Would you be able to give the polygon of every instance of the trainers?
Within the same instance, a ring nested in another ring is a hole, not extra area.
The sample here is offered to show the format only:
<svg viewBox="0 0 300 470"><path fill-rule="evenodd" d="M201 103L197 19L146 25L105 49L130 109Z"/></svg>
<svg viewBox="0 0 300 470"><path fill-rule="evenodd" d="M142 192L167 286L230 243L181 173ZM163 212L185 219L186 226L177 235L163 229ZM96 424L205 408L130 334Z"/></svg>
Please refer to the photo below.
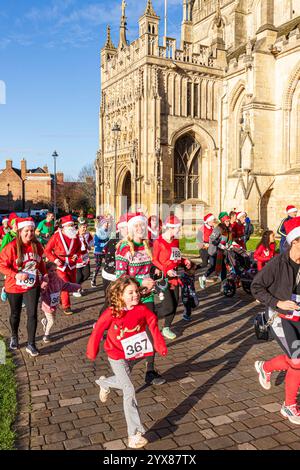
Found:
<svg viewBox="0 0 300 470"><path fill-rule="evenodd" d="M264 367L263 369L264 361L256 361L255 364L255 368L259 375L259 381L261 385L264 389L269 390L271 387L271 373L269 373L265 372Z"/></svg>
<svg viewBox="0 0 300 470"><path fill-rule="evenodd" d="M136 449L144 447L148 444L148 440L144 438L140 432L139 432L134 435L135 436L130 436L128 439L128 447L134 449Z"/></svg>
<svg viewBox="0 0 300 470"><path fill-rule="evenodd" d="M176 339L176 334L171 331L169 327L164 327L162 331L162 335L166 338L172 340Z"/></svg>
<svg viewBox="0 0 300 470"><path fill-rule="evenodd" d="M100 380L96 380L96 384L100 386L99 398L102 403L105 403L107 401L109 393L110 393L110 389L104 389L101 385L100 379L101 380L102 380L106 378L105 376L102 376L98 379Z"/></svg>
<svg viewBox="0 0 300 470"><path fill-rule="evenodd" d="M5 292L5 287L3 287L1 291L1 298L2 302L6 302L8 298L7 295L6 290Z"/></svg>
<svg viewBox="0 0 300 470"><path fill-rule="evenodd" d="M154 371L147 371L145 377L145 383L148 385L161 385L165 383L166 383L166 379L165 379L157 372L153 370Z"/></svg>
<svg viewBox="0 0 300 470"><path fill-rule="evenodd" d="M47 319L45 318L44 317L41 321L41 323L43 327L43 331L45 332L46 331L47 323Z"/></svg>
<svg viewBox="0 0 300 470"><path fill-rule="evenodd" d="M18 338L14 336L13 337L12 336L10 340L10 344L9 346L10 350L17 350L19 347Z"/></svg>
<svg viewBox="0 0 300 470"><path fill-rule="evenodd" d="M74 292L73 295L73 297L79 298L82 297L82 293L80 292Z"/></svg>
<svg viewBox="0 0 300 470"><path fill-rule="evenodd" d="M298 404L287 406L286 407L285 402L282 407L280 413L281 411L282 416L289 419L290 422L294 424L300 424L300 411L297 405Z"/></svg>
<svg viewBox="0 0 300 470"><path fill-rule="evenodd" d="M71 308L68 308L64 310L64 314L68 316L73 315L73 310L72 312Z"/></svg>
<svg viewBox="0 0 300 470"><path fill-rule="evenodd" d="M91 280L91 286L92 288L96 288L97 286L96 287L96 282L93 278L93 280Z"/></svg>
<svg viewBox="0 0 300 470"><path fill-rule="evenodd" d="M187 315L188 314L183 314L183 317L182 317L184 321L190 322L191 320L191 316Z"/></svg>
<svg viewBox="0 0 300 470"><path fill-rule="evenodd" d="M35 345L33 344L28 343L27 347L26 348L26 352L27 352L33 357L35 357L39 355L39 352Z"/></svg>
<svg viewBox="0 0 300 470"><path fill-rule="evenodd" d="M200 288L203 289L205 289L206 285L206 276L200 276L199 279Z"/></svg>
<svg viewBox="0 0 300 470"><path fill-rule="evenodd" d="M44 335L43 340L44 344L45 342L46 344L51 342L50 336L48 335Z"/></svg>

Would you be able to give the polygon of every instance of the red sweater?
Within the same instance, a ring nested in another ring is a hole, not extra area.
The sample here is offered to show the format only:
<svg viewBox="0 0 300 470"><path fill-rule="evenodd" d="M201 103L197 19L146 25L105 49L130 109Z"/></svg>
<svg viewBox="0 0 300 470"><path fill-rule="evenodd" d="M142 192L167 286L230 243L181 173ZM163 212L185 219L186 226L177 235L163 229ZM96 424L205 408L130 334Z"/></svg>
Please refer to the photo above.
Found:
<svg viewBox="0 0 300 470"><path fill-rule="evenodd" d="M161 235L154 243L153 248L153 256L152 263L163 272L164 276L167 276L167 272L170 270L176 270L180 265L184 265L187 261L186 259L181 257L179 246L179 240L175 239L168 243ZM174 278L170 282L171 284L176 285L180 284L179 279Z"/></svg>
<svg viewBox="0 0 300 470"><path fill-rule="evenodd" d="M244 238L243 238L245 234L245 226L240 222L238 221L233 224L231 229L232 233L232 238L233 242L235 242L239 244L242 248L246 249Z"/></svg>
<svg viewBox="0 0 300 470"><path fill-rule="evenodd" d="M5 283L5 289L7 293L23 293L40 285L39 274L46 275L46 270L45 265L42 259L43 251L43 247L39 242L37 245L37 252L34 256L31 245L23 245L23 263L21 268L18 267L16 263L17 257L17 251L16 240L14 240L6 246L0 253L0 272L6 276ZM24 284L22 286L18 285L15 277L18 272L29 272L35 274L35 282Z"/></svg>
<svg viewBox="0 0 300 470"><path fill-rule="evenodd" d="M104 348L109 358L116 360L125 359L125 354L120 340L128 338L145 331L147 324L152 335L154 342L154 348L159 354L163 356L167 354L167 349L165 341L158 327L158 321L156 315L143 305L139 304L131 310L125 312L125 315L121 318L113 318L111 312L111 308L106 309L99 318L89 339L87 347L87 357L91 360L95 360L99 350L99 346L105 331L108 330L106 340L104 344ZM154 353L149 353L144 356L150 356Z"/></svg>
<svg viewBox="0 0 300 470"><path fill-rule="evenodd" d="M276 249L276 245L275 243L271 243L269 249L268 249L262 245L259 246L256 250L254 254L254 258L257 262L259 272L263 267L264 267L266 263L272 259L275 255Z"/></svg>

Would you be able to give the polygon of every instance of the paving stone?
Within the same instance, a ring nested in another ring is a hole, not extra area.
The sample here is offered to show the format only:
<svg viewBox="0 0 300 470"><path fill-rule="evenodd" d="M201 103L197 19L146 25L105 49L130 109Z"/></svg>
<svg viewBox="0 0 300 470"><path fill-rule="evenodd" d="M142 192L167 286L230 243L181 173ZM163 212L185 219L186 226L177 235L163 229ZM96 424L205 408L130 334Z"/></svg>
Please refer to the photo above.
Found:
<svg viewBox="0 0 300 470"><path fill-rule="evenodd" d="M256 450L256 447L253 445L249 443L245 443L243 444L239 444L238 446L238 450L243 450L247 451Z"/></svg>
<svg viewBox="0 0 300 470"><path fill-rule="evenodd" d="M59 399L59 403L61 407L73 405L80 404L82 403L82 399L79 397L75 397L75 398L60 400Z"/></svg>
<svg viewBox="0 0 300 470"><path fill-rule="evenodd" d="M88 437L83 437L74 439L66 440L64 443L64 445L66 450L76 450L81 448L82 447L89 446L90 444Z"/></svg>
<svg viewBox="0 0 300 470"><path fill-rule="evenodd" d="M222 450L230 447L234 445L234 441L232 440L228 437L217 437L219 438L208 440L206 443L208 447L212 450L216 450L218 449Z"/></svg>
<svg viewBox="0 0 300 470"><path fill-rule="evenodd" d="M246 443L252 440L252 436L248 433L246 432L242 432L242 431L230 435L230 438L234 440L236 442L240 444L245 443Z"/></svg>
<svg viewBox="0 0 300 470"><path fill-rule="evenodd" d="M262 408L269 412L277 412L281 410L282 405L278 403L269 403L271 404L262 405Z"/></svg>
<svg viewBox="0 0 300 470"><path fill-rule="evenodd" d="M63 432L59 432L57 433L49 434L48 436L46 433L45 438L45 440L47 444L52 444L63 441L66 439L66 434Z"/></svg>
<svg viewBox="0 0 300 470"><path fill-rule="evenodd" d="M255 438L260 438L273 435L278 434L278 430L274 428L271 426L260 426L262 427L252 428L254 429L249 429L249 433Z"/></svg>
<svg viewBox="0 0 300 470"><path fill-rule="evenodd" d="M209 420L213 425L214 426L220 426L220 425L232 423L232 419L225 415L223 416L218 416L214 418L208 418L208 422Z"/></svg>
<svg viewBox="0 0 300 470"><path fill-rule="evenodd" d="M104 443L103 446L105 450L122 450L126 449L126 445L124 444L122 440L114 440L116 441L112 441Z"/></svg>

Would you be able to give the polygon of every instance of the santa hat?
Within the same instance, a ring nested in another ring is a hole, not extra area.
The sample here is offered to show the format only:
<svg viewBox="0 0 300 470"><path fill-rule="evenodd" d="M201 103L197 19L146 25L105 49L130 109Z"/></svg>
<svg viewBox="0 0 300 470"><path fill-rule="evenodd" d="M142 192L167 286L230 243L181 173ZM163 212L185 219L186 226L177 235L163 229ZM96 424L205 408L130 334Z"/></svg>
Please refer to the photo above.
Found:
<svg viewBox="0 0 300 470"><path fill-rule="evenodd" d="M300 217L295 217L285 222L284 226L286 230L287 235L286 240L289 245L291 245L293 241L299 237L300 237Z"/></svg>
<svg viewBox="0 0 300 470"><path fill-rule="evenodd" d="M212 214L211 213L207 214L204 218L204 222L207 223L211 222L215 220L215 216Z"/></svg>
<svg viewBox="0 0 300 470"><path fill-rule="evenodd" d="M236 213L237 216L238 221L239 220L244 216L246 216L246 212L240 211L242 212L237 212L237 215Z"/></svg>
<svg viewBox="0 0 300 470"><path fill-rule="evenodd" d="M9 218L8 217L4 217L2 220L2 224L4 224L4 222L9 222Z"/></svg>
<svg viewBox="0 0 300 470"><path fill-rule="evenodd" d="M127 213L122 215L121 215L116 227L118 232L121 228L125 228L127 226L128 222L128 215Z"/></svg>
<svg viewBox="0 0 300 470"><path fill-rule="evenodd" d="M73 219L71 215L67 215L67 216L61 218L61 223L62 227L63 227L69 224L74 223Z"/></svg>
<svg viewBox="0 0 300 470"><path fill-rule="evenodd" d="M135 213L131 213L127 214L127 218L128 222L127 221L128 231L131 231L134 225L138 223L139 222L143 223L147 225L147 219L145 215L139 212Z"/></svg>
<svg viewBox="0 0 300 470"><path fill-rule="evenodd" d="M291 205L289 205L288 207L287 205L286 212L289 214L294 212L298 212L298 210L295 206Z"/></svg>
<svg viewBox="0 0 300 470"><path fill-rule="evenodd" d="M26 227L35 227L35 225L34 220L30 217L28 218L19 218L17 222L17 229L20 230Z"/></svg>
<svg viewBox="0 0 300 470"><path fill-rule="evenodd" d="M181 227L181 221L174 215L169 215L165 221L165 224L164 224L166 228L177 228Z"/></svg>

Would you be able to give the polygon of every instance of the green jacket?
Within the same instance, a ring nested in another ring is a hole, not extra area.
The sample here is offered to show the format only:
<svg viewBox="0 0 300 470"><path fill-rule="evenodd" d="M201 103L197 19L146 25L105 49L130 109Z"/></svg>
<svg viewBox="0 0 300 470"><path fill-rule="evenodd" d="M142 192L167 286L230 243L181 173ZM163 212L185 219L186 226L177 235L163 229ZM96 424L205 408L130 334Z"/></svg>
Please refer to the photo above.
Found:
<svg viewBox="0 0 300 470"><path fill-rule="evenodd" d="M11 231L5 235L2 241L2 243L0 247L0 252L4 249L6 245L7 245L11 242L16 238L16 233L15 233L12 231Z"/></svg>

